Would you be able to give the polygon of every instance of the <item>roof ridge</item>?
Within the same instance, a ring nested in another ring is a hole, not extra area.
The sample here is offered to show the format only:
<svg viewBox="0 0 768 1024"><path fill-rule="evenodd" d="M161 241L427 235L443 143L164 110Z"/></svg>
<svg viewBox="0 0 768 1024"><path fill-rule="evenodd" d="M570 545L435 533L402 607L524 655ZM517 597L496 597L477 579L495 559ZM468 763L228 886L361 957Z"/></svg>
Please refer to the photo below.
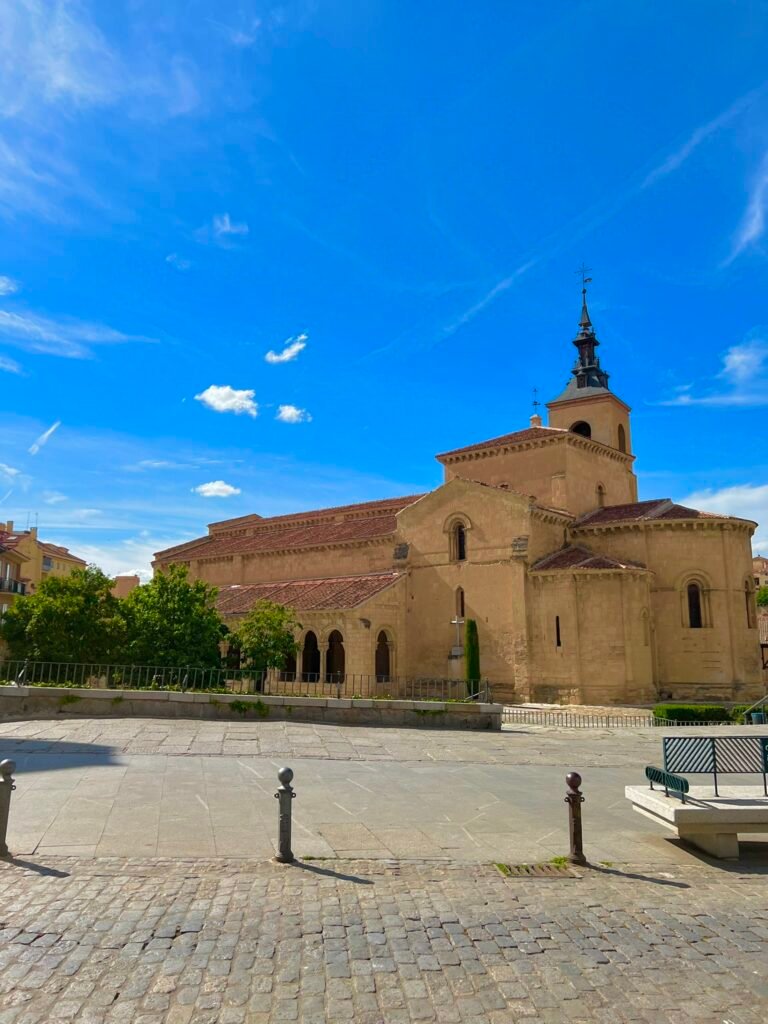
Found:
<svg viewBox="0 0 768 1024"><path fill-rule="evenodd" d="M262 516L256 513L210 523L209 527L225 527L229 523L241 523L253 516L257 519L252 525L255 527L268 525L272 523L320 516L352 511L356 509L373 511L378 506L385 508L396 503L403 503L403 507L414 502L425 495L426 491L407 495L395 496L317 509L303 510L271 516Z"/></svg>

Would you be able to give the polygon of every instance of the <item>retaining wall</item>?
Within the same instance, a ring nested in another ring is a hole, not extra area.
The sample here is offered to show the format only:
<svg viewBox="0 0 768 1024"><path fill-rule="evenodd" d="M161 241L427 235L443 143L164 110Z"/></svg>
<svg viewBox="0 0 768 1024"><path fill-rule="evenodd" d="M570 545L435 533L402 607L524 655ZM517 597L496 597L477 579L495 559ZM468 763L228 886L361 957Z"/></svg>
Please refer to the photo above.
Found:
<svg viewBox="0 0 768 1024"><path fill-rule="evenodd" d="M201 692L182 692L21 686L0 686L0 719L65 716L70 717L145 717L243 721L286 720L335 724L501 730L502 705L479 703L470 704L429 701L382 700L212 694Z"/></svg>

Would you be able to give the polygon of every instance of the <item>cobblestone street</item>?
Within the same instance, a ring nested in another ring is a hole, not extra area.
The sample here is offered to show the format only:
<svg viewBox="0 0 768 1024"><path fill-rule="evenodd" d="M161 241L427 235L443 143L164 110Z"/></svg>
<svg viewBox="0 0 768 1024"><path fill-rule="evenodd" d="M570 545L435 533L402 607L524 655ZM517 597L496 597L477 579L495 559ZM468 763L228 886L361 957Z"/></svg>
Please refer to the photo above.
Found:
<svg viewBox="0 0 768 1024"><path fill-rule="evenodd" d="M506 879L492 866L356 861L315 862L285 868L267 862L49 859L42 865L0 864L0 1023L37 1024L64 1020L86 1024L265 1024L270 1022L389 1024L436 1021L451 1024L646 1022L653 1024L763 1024L768 1016L768 907L764 874L697 866L663 872L608 868L585 871L580 879Z"/></svg>

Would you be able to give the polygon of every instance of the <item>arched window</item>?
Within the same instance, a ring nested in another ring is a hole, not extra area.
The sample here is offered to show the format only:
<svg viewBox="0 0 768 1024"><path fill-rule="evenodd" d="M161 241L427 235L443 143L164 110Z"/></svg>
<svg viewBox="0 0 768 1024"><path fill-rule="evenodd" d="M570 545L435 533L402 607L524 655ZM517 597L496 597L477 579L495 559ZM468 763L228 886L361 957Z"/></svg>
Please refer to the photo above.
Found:
<svg viewBox="0 0 768 1024"><path fill-rule="evenodd" d="M695 582L690 582L687 587L688 617L688 624L689 628L703 628L703 607L701 586Z"/></svg>
<svg viewBox="0 0 768 1024"><path fill-rule="evenodd" d="M302 680L306 682L317 682L320 677L320 652L316 634L312 631L308 631L305 637L302 653Z"/></svg>
<svg viewBox="0 0 768 1024"><path fill-rule="evenodd" d="M754 583L751 578L747 578L744 585L746 606L747 626L750 629L757 628L756 601Z"/></svg>
<svg viewBox="0 0 768 1024"><path fill-rule="evenodd" d="M326 658L326 682L332 682L343 681L345 674L345 653L342 634L337 630L333 630L328 637L328 648Z"/></svg>
<svg viewBox="0 0 768 1024"><path fill-rule="evenodd" d="M560 617L559 615L555 617L555 633L556 647L561 647L562 645L561 632Z"/></svg>
<svg viewBox="0 0 768 1024"><path fill-rule="evenodd" d="M624 426L621 424L619 424L618 429L618 449L625 454L627 450L626 445L626 434Z"/></svg>
<svg viewBox="0 0 768 1024"><path fill-rule="evenodd" d="M603 484L598 482L596 489L596 495L598 509L604 507L605 503L605 488Z"/></svg>
<svg viewBox="0 0 768 1024"><path fill-rule="evenodd" d="M585 421L576 421L570 428L571 432L578 434L586 438L591 438L591 427L589 423Z"/></svg>
<svg viewBox="0 0 768 1024"><path fill-rule="evenodd" d="M377 682L386 682L390 681L391 667L391 644L386 632L383 630L378 633L375 654L375 673Z"/></svg>
<svg viewBox="0 0 768 1024"><path fill-rule="evenodd" d="M453 526L451 537L451 555L453 560L458 561L462 561L466 559L466 529L463 523L459 522Z"/></svg>
<svg viewBox="0 0 768 1024"><path fill-rule="evenodd" d="M455 608L456 618L459 620L463 620L465 616L465 597L463 588L460 587L456 589L455 596Z"/></svg>

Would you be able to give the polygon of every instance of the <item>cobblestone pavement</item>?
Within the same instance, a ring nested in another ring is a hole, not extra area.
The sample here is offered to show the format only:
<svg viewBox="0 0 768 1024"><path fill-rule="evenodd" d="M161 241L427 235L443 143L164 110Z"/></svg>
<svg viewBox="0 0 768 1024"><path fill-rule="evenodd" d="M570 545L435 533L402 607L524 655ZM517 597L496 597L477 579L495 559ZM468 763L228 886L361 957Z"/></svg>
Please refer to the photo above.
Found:
<svg viewBox="0 0 768 1024"><path fill-rule="evenodd" d="M352 1022L356 1024L513 1024L625 1024L763 1024L768 1018L768 905L765 873L700 867L659 872L606 868L569 879L505 879L491 866L371 861L334 861L283 867L268 862L46 859L45 864L0 863L0 1024L258 1024Z"/></svg>

